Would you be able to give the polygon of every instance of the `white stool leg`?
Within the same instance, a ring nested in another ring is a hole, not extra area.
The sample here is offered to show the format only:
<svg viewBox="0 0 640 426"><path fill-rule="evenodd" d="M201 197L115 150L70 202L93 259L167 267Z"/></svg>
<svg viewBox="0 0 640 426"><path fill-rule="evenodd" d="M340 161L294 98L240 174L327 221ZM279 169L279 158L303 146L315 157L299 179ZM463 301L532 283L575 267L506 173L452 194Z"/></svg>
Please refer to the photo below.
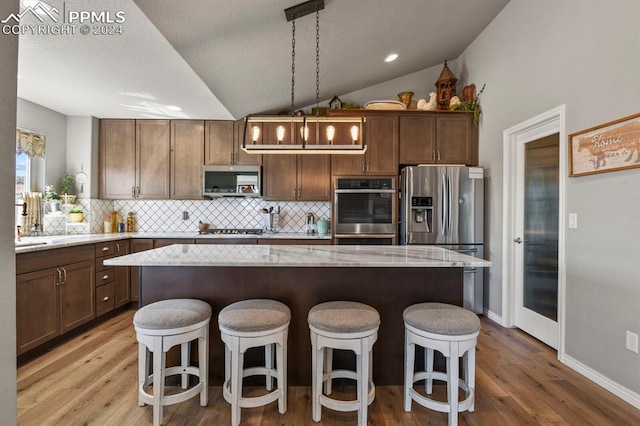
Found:
<svg viewBox="0 0 640 426"><path fill-rule="evenodd" d="M285 348L286 342L286 338L282 344L276 344L276 354L277 374L278 380L277 378L278 389L282 392L278 400L278 410L280 414L284 414L287 408L286 403L286 393L287 391L285 375L286 366L286 352Z"/></svg>
<svg viewBox="0 0 640 426"><path fill-rule="evenodd" d="M163 337L154 337L153 340L154 344L153 345L153 420L154 426L160 426L162 422L163 410L162 400L164 395L164 378L166 354L163 350Z"/></svg>
<svg viewBox="0 0 640 426"><path fill-rule="evenodd" d="M181 368L183 372L181 375L181 385L182 389L187 389L188 385L188 375L186 371L190 363L190 343L186 342L181 344Z"/></svg>
<svg viewBox="0 0 640 426"><path fill-rule="evenodd" d="M357 396L360 406L358 413L358 422L360 426L367 426L368 392L368 382L367 377L369 373L369 338L362 338L360 341L360 345L359 352L356 357L357 368L357 385L358 389Z"/></svg>
<svg viewBox="0 0 640 426"><path fill-rule="evenodd" d="M332 372L333 349L329 347L325 347L324 351L324 373L328 374ZM332 379L329 379L323 382L324 389L325 395L330 395L332 392Z"/></svg>
<svg viewBox="0 0 640 426"><path fill-rule="evenodd" d="M449 342L450 351L449 355L446 359L447 371L447 390L449 407L448 426L456 426L458 423L458 393L459 371L459 357L458 342Z"/></svg>
<svg viewBox="0 0 640 426"><path fill-rule="evenodd" d="M466 360L465 364L466 368L465 379L467 380L467 384L471 393L473 393L473 399L468 411L473 412L475 408L475 346L468 350L466 356Z"/></svg>
<svg viewBox="0 0 640 426"><path fill-rule="evenodd" d="M265 356L265 368L272 370L274 366L273 365L273 350L276 344L268 344L264 346ZM266 390L271 391L273 388L273 377L269 375L265 375L266 386Z"/></svg>
<svg viewBox="0 0 640 426"><path fill-rule="evenodd" d="M143 389L148 379L148 373L150 353L146 346L142 343L138 343L138 380L139 386L138 397L138 405L142 407L146 404L142 401L140 390Z"/></svg>
<svg viewBox="0 0 640 426"><path fill-rule="evenodd" d="M198 362L199 376L200 382L204 385L200 393L200 405L205 407L208 403L208 332L208 325L204 332L204 336L198 339L198 355L199 359Z"/></svg>
<svg viewBox="0 0 640 426"><path fill-rule="evenodd" d="M240 352L239 344L239 340L237 337L233 337L232 348L230 348L231 356L231 406L232 426L239 426L241 415L240 399L242 396L242 390L243 360L244 354Z"/></svg>
<svg viewBox="0 0 640 426"><path fill-rule="evenodd" d="M404 395L404 409L407 413L411 411L412 399L410 391L413 387L414 364L415 360L415 344L411 341L409 331L405 329L405 349L404 353L405 361Z"/></svg>
<svg viewBox="0 0 640 426"><path fill-rule="evenodd" d="M321 419L321 413L320 396L322 392L323 380L324 352L324 348L319 348L317 334L311 332L312 348L312 418L314 422L319 422Z"/></svg>
<svg viewBox="0 0 640 426"><path fill-rule="evenodd" d="M424 348L425 366L425 371L429 373L433 373L434 369L433 370L434 360L434 350L430 348ZM429 378L425 379L425 391L428 395L432 393L433 383L433 378L429 377Z"/></svg>

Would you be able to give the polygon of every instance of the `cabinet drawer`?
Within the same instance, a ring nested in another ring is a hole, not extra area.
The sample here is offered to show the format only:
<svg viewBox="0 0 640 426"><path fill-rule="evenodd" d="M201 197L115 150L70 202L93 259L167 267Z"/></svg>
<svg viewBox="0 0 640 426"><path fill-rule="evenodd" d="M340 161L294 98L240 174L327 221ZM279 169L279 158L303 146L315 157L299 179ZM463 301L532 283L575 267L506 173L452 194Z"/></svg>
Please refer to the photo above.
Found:
<svg viewBox="0 0 640 426"><path fill-rule="evenodd" d="M96 315L99 316L111 311L115 309L115 289L114 282L106 285L101 286L96 289Z"/></svg>
<svg viewBox="0 0 640 426"><path fill-rule="evenodd" d="M112 242L108 242L97 244L95 246L95 256L96 258L115 255L114 254L116 253L115 248L115 242L111 241Z"/></svg>
<svg viewBox="0 0 640 426"><path fill-rule="evenodd" d="M114 282L115 276L115 267L110 267L101 271L100 271L95 274L95 286L97 287Z"/></svg>

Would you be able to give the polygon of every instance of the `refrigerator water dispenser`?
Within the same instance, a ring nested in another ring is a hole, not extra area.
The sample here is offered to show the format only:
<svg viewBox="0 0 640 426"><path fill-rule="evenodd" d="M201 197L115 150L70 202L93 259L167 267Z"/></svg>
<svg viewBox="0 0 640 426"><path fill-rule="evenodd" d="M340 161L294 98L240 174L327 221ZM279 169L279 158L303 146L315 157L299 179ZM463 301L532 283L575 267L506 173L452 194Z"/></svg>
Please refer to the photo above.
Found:
<svg viewBox="0 0 640 426"><path fill-rule="evenodd" d="M433 226L432 227L433 215L433 202L432 197L411 197L411 212L410 231L420 233L428 233L432 232Z"/></svg>

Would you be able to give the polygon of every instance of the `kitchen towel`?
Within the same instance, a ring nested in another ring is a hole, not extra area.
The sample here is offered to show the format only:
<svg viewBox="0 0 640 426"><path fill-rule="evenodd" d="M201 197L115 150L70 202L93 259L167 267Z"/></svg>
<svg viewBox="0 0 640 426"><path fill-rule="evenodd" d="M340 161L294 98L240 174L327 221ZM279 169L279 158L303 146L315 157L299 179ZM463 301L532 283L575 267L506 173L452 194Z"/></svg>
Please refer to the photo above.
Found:
<svg viewBox="0 0 640 426"><path fill-rule="evenodd" d="M43 202L42 193L38 192L25 192L23 195L23 199L27 204L27 216L22 218L21 222L22 230L21 232L25 235L30 235L31 231L35 224L38 224L38 231L43 232Z"/></svg>

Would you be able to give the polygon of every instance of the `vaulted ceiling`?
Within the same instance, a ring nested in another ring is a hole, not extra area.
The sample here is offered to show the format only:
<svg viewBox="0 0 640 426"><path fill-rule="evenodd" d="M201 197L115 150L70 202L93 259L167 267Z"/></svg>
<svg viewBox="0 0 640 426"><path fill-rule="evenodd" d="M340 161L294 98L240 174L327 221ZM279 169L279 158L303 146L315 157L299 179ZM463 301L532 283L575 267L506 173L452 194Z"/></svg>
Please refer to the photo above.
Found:
<svg viewBox="0 0 640 426"><path fill-rule="evenodd" d="M174 117L220 119L238 118L251 113L274 112L291 107L291 24L285 20L284 9L302 2L294 0L111 0L107 3L84 0L47 0L48 5L67 10L122 10L127 15L120 35L21 35L19 54L19 96L68 115L91 115L99 117ZM320 13L320 99L324 100L389 80L457 58L502 9L509 0L325 0L325 8ZM313 14L296 20L295 85L296 107L313 104L316 96L315 75L315 18ZM396 61L386 64L383 59L392 52L400 54Z"/></svg>

